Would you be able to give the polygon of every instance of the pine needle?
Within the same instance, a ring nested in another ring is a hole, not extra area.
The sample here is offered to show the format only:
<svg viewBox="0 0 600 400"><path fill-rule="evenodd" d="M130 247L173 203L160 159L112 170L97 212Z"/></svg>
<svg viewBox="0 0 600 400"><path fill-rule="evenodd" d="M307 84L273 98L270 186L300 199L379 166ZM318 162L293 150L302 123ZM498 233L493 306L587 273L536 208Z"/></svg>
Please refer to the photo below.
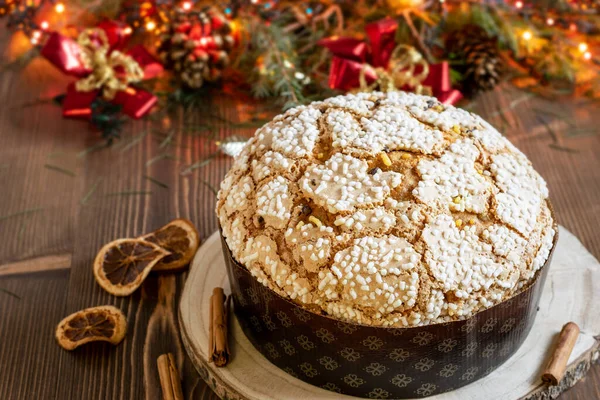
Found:
<svg viewBox="0 0 600 400"><path fill-rule="evenodd" d="M56 151L48 154L47 157L49 159L58 157L66 155L67 154L63 151Z"/></svg>
<svg viewBox="0 0 600 400"><path fill-rule="evenodd" d="M75 171L74 173L73 171L54 165L50 164L45 164L44 167L51 170L59 172L72 177L76 177Z"/></svg>
<svg viewBox="0 0 600 400"><path fill-rule="evenodd" d="M17 108L26 108L33 107L46 104L51 104L55 102L54 98L39 98L41 99L36 99L30 102L28 102L18 105L13 106L12 108L16 109Z"/></svg>
<svg viewBox="0 0 600 400"><path fill-rule="evenodd" d="M501 116L509 111L514 109L517 106L523 102L535 96L534 94L529 93L516 99L510 102L508 106L495 111L489 114L489 117L492 117Z"/></svg>
<svg viewBox="0 0 600 400"><path fill-rule="evenodd" d="M205 110L210 118L212 118L225 123L232 123L228 119L220 115L213 112L211 108L206 108Z"/></svg>
<svg viewBox="0 0 600 400"><path fill-rule="evenodd" d="M167 158L167 154L160 154L152 158L146 162L146 167L147 167L155 163L156 162L161 160Z"/></svg>
<svg viewBox="0 0 600 400"><path fill-rule="evenodd" d="M529 93L524 95L523 96L512 101L511 100L510 107L512 109L514 108L521 103L530 99L531 98L536 96L535 94Z"/></svg>
<svg viewBox="0 0 600 400"><path fill-rule="evenodd" d="M150 195L153 193L150 191L121 191L119 192L114 192L106 194L106 196L127 196L146 195Z"/></svg>
<svg viewBox="0 0 600 400"><path fill-rule="evenodd" d="M23 235L25 232L27 225L26 223L22 223L17 235L17 241L21 241L21 239Z"/></svg>
<svg viewBox="0 0 600 400"><path fill-rule="evenodd" d="M107 147L107 146L106 142L102 142L97 144L96 144L89 147L78 153L77 153L76 157L78 158L82 158L88 155L88 154Z"/></svg>
<svg viewBox="0 0 600 400"><path fill-rule="evenodd" d="M270 121L264 120L258 120L256 121L248 122L236 123L230 124L230 128L238 129L242 129L257 128L261 127L266 123Z"/></svg>
<svg viewBox="0 0 600 400"><path fill-rule="evenodd" d="M159 148L161 149L165 147L170 144L173 140L174 134L175 134L175 130L171 129L168 134L163 141L159 144Z"/></svg>
<svg viewBox="0 0 600 400"><path fill-rule="evenodd" d="M40 211L44 209L42 208L30 208L32 209L28 209L9 214L2 216L0 216L0 221L2 221L15 217L32 214Z"/></svg>
<svg viewBox="0 0 600 400"><path fill-rule="evenodd" d="M137 144L147 136L148 132L149 131L145 131L135 137L126 145L121 149L121 152L124 152L128 150Z"/></svg>
<svg viewBox="0 0 600 400"><path fill-rule="evenodd" d="M217 130L214 126L206 124L202 124L194 125L196 124L192 125L185 125L184 127L186 131L188 130L192 132L199 132L197 131L203 132L207 131L212 134L214 134Z"/></svg>
<svg viewBox="0 0 600 400"><path fill-rule="evenodd" d="M566 152L575 154L580 152L579 151L579 150L566 147L560 145L555 143L551 143L550 145L549 143L549 147L556 150Z"/></svg>
<svg viewBox="0 0 600 400"><path fill-rule="evenodd" d="M501 121L502 119L503 125L505 125L502 129L503 131L507 131L506 130L505 126L511 127L513 126L509 120L508 119L505 113L501 113L500 115Z"/></svg>
<svg viewBox="0 0 600 400"><path fill-rule="evenodd" d="M163 134L159 133L152 133L153 140L154 140L159 143L159 147L164 141L168 135ZM183 144L182 142L174 140L169 140L169 145L174 146L184 149L189 149L190 147Z"/></svg>
<svg viewBox="0 0 600 400"><path fill-rule="evenodd" d="M185 175L190 173L194 170L205 167L207 165L208 165L217 154L218 153L214 153L202 160L196 162L196 163L192 164L182 171L181 175Z"/></svg>
<svg viewBox="0 0 600 400"><path fill-rule="evenodd" d="M167 184L152 177L147 175L144 175L144 178L157 185L166 189L170 188L169 187Z"/></svg>
<svg viewBox="0 0 600 400"><path fill-rule="evenodd" d="M587 129L581 128L583 129L578 129L568 130L565 136L569 138L574 137L597 136L596 135L600 132L596 129L595 129L587 128Z"/></svg>
<svg viewBox="0 0 600 400"><path fill-rule="evenodd" d="M96 190L101 180L101 178L95 182L95 183L81 200L80 203L81 205L85 205L87 202L91 197Z"/></svg>
<svg viewBox="0 0 600 400"><path fill-rule="evenodd" d="M5 64L0 67L0 72L11 70L15 71L20 70L24 68L34 59L39 56L40 52L39 47L33 47L24 53L13 61Z"/></svg>
<svg viewBox="0 0 600 400"><path fill-rule="evenodd" d="M551 127L543 118L538 116L537 120L544 126L551 136L552 138L552 140L555 144L559 142L559 137L556 133Z"/></svg>
<svg viewBox="0 0 600 400"><path fill-rule="evenodd" d="M559 111L553 110L547 110L535 107L533 107L532 110L540 114L543 114L552 116L556 118L558 118L565 122L570 126L574 127L576 125L574 120L572 120L571 115L568 113L564 113Z"/></svg>
<svg viewBox="0 0 600 400"><path fill-rule="evenodd" d="M0 288L0 292L4 293L13 297L19 300L22 298L13 292L3 288Z"/></svg>
<svg viewBox="0 0 600 400"><path fill-rule="evenodd" d="M217 196L218 192L216 188L210 183L208 181L202 180L201 179L201 183L202 183L207 186L210 191L216 196Z"/></svg>

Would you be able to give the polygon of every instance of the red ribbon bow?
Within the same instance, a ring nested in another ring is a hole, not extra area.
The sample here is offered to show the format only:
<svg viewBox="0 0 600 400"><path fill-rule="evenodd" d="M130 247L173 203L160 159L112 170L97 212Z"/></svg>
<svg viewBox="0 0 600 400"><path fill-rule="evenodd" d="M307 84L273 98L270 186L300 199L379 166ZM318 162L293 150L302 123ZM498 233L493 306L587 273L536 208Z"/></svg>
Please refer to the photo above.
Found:
<svg viewBox="0 0 600 400"><path fill-rule="evenodd" d="M87 66L83 59L83 48L74 40L64 36L57 32L52 32L40 51L42 55L65 74L79 78L85 78L91 75L94 71ZM144 90L129 86L124 90L119 90L111 101L116 104L121 105L123 113L133 118L140 118L150 111L157 101L156 96ZM88 119L91 115L91 104L103 92L99 89L87 91L78 91L75 83L69 83L63 103L63 116L71 118L81 118ZM143 79L151 79L162 73L163 67L143 46L137 45L127 51L127 55L137 62L143 71ZM106 20L97 26L105 32L109 48L107 53L122 49L126 42L127 36L124 31L124 25L118 22Z"/></svg>
<svg viewBox="0 0 600 400"><path fill-rule="evenodd" d="M367 41L349 37L333 37L320 40L318 44L330 50L334 56L330 67L329 86L333 89L338 89L346 91L359 87L361 70L367 83L375 82L377 78L376 68L387 68L393 52L397 45L395 41L395 35L398 25L397 20L387 18L366 25L365 30ZM444 104L454 104L463 97L460 91L451 88L449 63L445 62L429 65L429 73L422 84L431 87L432 94ZM364 68L369 65L375 68Z"/></svg>

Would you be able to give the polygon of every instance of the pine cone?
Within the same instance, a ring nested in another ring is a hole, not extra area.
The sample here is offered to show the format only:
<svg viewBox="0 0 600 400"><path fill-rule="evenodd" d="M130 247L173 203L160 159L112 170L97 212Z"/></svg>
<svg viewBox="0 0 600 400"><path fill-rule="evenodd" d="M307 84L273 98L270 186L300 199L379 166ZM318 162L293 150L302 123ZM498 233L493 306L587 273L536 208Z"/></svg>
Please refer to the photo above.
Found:
<svg viewBox="0 0 600 400"><path fill-rule="evenodd" d="M500 53L497 39L488 35L483 29L477 26L468 26L451 34L448 39L446 46L456 57L464 63L459 69L462 74L462 81L463 91L470 95L474 95L478 93L491 90L499 83L505 68L504 62Z"/></svg>
<svg viewBox="0 0 600 400"><path fill-rule="evenodd" d="M192 89L199 89L204 83L214 81L220 78L222 70L229 64L229 54L233 47L234 42L228 22L220 16L208 12L197 12L179 13L166 33L161 36L161 43L158 50L159 57L167 69L171 70L182 85Z"/></svg>
<svg viewBox="0 0 600 400"><path fill-rule="evenodd" d="M202 54L189 54L184 61L180 75L182 81L188 88L197 89L202 87L205 81L210 81L210 68L208 55L206 53Z"/></svg>

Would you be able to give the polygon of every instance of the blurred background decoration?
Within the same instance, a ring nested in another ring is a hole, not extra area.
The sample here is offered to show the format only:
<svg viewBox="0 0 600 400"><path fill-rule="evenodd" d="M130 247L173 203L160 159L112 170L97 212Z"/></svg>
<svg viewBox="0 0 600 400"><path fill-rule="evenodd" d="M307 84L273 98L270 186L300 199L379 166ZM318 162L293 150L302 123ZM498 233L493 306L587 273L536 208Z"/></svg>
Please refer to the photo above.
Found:
<svg viewBox="0 0 600 400"><path fill-rule="evenodd" d="M132 84L130 88L152 93L158 97L158 112L171 104L195 104L214 90L232 93L241 92L260 98L273 97L285 109L347 90L373 88L373 82L404 82L399 89L427 91L445 102L455 103L459 98L474 99L480 92L492 90L503 80L543 97L577 96L596 101L600 96L598 45L600 36L600 0L470 0L466 1L450 0L236 0L226 1L178 0L109 1L93 0L0 0L0 19L13 34L13 40L28 40L10 66L22 66L42 53L48 59L63 57L62 52L48 56L47 42L56 33L75 41L85 29L104 26L112 46L106 57L126 46L142 45L146 53L142 65L159 63L164 72ZM96 106L93 110L110 110L110 116L92 115L91 122L100 120L113 131L121 122L120 104L109 107ZM391 54L400 47L411 50L401 62ZM111 72L118 78L120 71L116 66Z"/></svg>

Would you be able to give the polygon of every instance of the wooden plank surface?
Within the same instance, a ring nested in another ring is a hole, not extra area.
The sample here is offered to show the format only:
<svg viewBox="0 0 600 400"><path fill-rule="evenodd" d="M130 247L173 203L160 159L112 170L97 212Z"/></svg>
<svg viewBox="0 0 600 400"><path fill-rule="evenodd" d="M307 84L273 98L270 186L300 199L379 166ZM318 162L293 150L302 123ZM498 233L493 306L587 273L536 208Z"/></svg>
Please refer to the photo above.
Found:
<svg viewBox="0 0 600 400"><path fill-rule="evenodd" d="M91 261L101 245L115 238L140 235L180 216L195 222L203 239L217 229L212 188L217 187L232 160L220 154L203 166L198 166L216 151L215 139L237 134L249 136L254 128L234 124L248 121L254 102L219 93L203 101L203 109L185 114L175 109L164 123L128 122L122 138L112 148L91 150L99 143L97 134L90 133L86 122L62 119L59 108L49 102L31 105L60 93L68 81L44 61L38 59L22 71L5 70L0 74L0 261L0 399L53 398L117 399L160 398L160 387L156 363L157 356L168 351L175 355L183 378L185 398L216 399L192 367L185 354L178 333L176 310L186 274L152 275L132 297L116 298L101 290L92 277ZM504 85L471 105L472 109L487 118L524 151L547 181L558 218L596 257L600 257L600 236L595 232L600 223L600 114L597 107L578 100L546 101ZM127 314L129 333L120 346L92 345L70 352L63 351L54 343L53 330L62 317L79 309L102 304L114 304ZM585 379L564 395L563 399L600 399L600 367L596 364ZM3 33L0 38L5 60L23 44Z"/></svg>

